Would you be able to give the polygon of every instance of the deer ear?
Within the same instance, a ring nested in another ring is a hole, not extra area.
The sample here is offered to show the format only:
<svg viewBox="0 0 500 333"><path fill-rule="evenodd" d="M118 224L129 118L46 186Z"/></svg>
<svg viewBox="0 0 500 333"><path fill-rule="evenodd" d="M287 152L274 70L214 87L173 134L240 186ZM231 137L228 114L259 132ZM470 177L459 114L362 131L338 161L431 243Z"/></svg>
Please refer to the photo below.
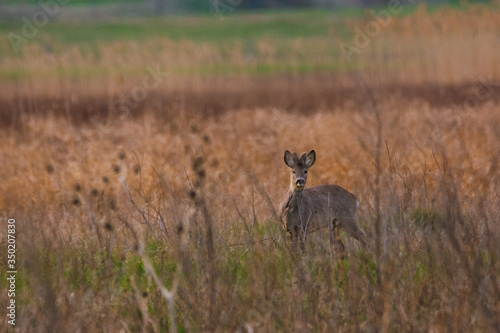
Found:
<svg viewBox="0 0 500 333"><path fill-rule="evenodd" d="M308 168L312 167L315 162L316 158L316 155L314 150L310 150L312 151L305 157L305 166Z"/></svg>
<svg viewBox="0 0 500 333"><path fill-rule="evenodd" d="M291 154L287 149L284 154L284 161L287 166L291 168L296 165L297 161L297 159L296 154Z"/></svg>

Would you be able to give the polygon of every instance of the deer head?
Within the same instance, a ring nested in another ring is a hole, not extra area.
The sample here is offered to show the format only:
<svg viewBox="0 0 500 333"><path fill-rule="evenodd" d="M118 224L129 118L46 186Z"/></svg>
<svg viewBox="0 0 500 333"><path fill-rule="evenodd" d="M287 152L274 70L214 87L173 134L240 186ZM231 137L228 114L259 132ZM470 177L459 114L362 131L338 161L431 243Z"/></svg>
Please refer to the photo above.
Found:
<svg viewBox="0 0 500 333"><path fill-rule="evenodd" d="M303 153L299 158L296 152L291 153L286 149L284 156L284 160L285 164L289 167L290 171L291 179L291 186L295 191L299 192L304 190L307 179L308 170L314 163L316 159L316 155L314 150L313 150L307 154Z"/></svg>

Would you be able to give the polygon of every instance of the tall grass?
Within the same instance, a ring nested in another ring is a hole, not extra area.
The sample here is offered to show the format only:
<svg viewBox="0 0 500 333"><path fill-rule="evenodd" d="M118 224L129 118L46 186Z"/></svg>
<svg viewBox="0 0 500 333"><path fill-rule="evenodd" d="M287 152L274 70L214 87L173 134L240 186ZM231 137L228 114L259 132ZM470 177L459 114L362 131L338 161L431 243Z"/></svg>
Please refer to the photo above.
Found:
<svg viewBox="0 0 500 333"><path fill-rule="evenodd" d="M22 332L113 331L137 332L196 331L437 331L500 331L500 254L498 153L500 147L499 114L495 80L485 87L471 75L497 75L488 65L495 57L495 44L484 45L481 61L448 49L443 40L465 51L470 33L455 22L462 13L445 12L398 19L356 62L360 76L331 76L324 74L254 77L243 71L237 75L200 77L196 69L192 78L174 74L158 92L150 92L130 116L118 115L107 106L118 93L102 79L133 80L112 65L119 42L99 46L95 63L75 49L56 54L52 58L96 71L105 67L109 69L95 88L93 79L78 75L71 79L48 70L45 83L29 69L25 79L17 78L2 93L4 97L0 149L4 162L0 171L0 207L3 219L16 218L19 266L17 284L18 330ZM285 149L304 151L315 149L319 158L309 174L310 185L336 183L356 194L361 202L360 223L369 239L366 249L343 233L348 255L345 260L334 257L327 232L312 233L303 256L294 251L277 217L277 203L289 185L282 157ZM223 63L216 48L184 42L148 41L136 44L138 55L124 63L143 67L162 59L176 59L171 68L199 63L195 50L202 50L208 61ZM482 22L496 26L488 11L467 16L483 42L491 39ZM11 59L13 65L44 71L42 61L25 54L22 60ZM381 42L393 49L397 71L388 71ZM405 24L422 26L447 22L440 31L404 28ZM273 44L262 42L272 64L278 60ZM228 55L228 59L249 66L243 55ZM421 47L417 55L401 44L412 42ZM456 60L445 71L439 61L452 58ZM375 72L360 63L371 56ZM314 62L315 52L307 52L304 63ZM264 51L259 51L257 63L266 63ZM0 293L0 304L7 304L7 293ZM172 104L162 104L164 91ZM186 52L184 58L175 58L174 52ZM6 287L5 273L2 269L1 286ZM14 330L3 320L1 329ZM148 53L156 44L161 52ZM433 81L428 88L420 82Z"/></svg>
<svg viewBox="0 0 500 333"><path fill-rule="evenodd" d="M312 116L293 115L272 110L242 111L212 119L179 119L163 124L148 116L111 125L68 126L65 119L34 120L28 134L9 135L0 148L9 162L2 174L2 210L18 220L18 237L21 304L19 322L22 331L64 331L75 330L106 331L169 331L174 318L177 330L315 330L324 331L379 330L495 331L498 326L498 255L499 251L497 158L499 142L498 122L494 107L480 107L469 115L447 108L434 109L418 104L400 109L401 101L396 104L380 102L380 125L370 110L325 112ZM360 220L371 240L366 249L344 236L349 256L342 262L333 256L326 233L312 234L305 257L295 255L272 210L288 184L281 156L284 148L303 150L313 147L318 151L318 163L311 171L311 184L337 183L355 192L364 204ZM173 288L174 315L145 265L148 260L165 289Z"/></svg>

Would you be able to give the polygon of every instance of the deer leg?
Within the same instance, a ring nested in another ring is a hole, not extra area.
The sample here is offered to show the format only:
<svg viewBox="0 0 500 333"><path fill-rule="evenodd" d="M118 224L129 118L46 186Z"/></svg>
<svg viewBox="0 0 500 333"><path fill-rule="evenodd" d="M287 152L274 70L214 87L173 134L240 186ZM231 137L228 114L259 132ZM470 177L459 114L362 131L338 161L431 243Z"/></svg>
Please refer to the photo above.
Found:
<svg viewBox="0 0 500 333"><path fill-rule="evenodd" d="M362 229L357 228L355 232L354 234L353 232L353 237L359 241L363 247L366 247L366 243L365 234L360 230Z"/></svg>
<svg viewBox="0 0 500 333"><path fill-rule="evenodd" d="M297 242L300 247L302 254L306 253L305 252L305 242L304 231L298 226L294 228L294 240L293 245L294 249L297 249Z"/></svg>
<svg viewBox="0 0 500 333"><path fill-rule="evenodd" d="M302 254L305 254L305 234L304 232L300 232L299 235L299 241L300 247Z"/></svg>
<svg viewBox="0 0 500 333"><path fill-rule="evenodd" d="M345 231L358 241L360 242L363 247L366 247L366 239L365 235L358 225L356 219L348 219L349 223L344 224L343 226Z"/></svg>
<svg viewBox="0 0 500 333"><path fill-rule="evenodd" d="M290 237L291 244L291 248L292 252L294 252L298 250L298 246L299 244L302 249L302 239L300 230L298 227L294 227L287 231Z"/></svg>
<svg viewBox="0 0 500 333"><path fill-rule="evenodd" d="M344 258L345 256L344 252L345 248L340 237L340 230L337 219L334 219L332 223L332 231L334 239L333 241L333 245L334 251L340 258Z"/></svg>
<svg viewBox="0 0 500 333"><path fill-rule="evenodd" d="M329 231L330 245L333 246L334 244L335 237L334 234L334 227L335 219L333 219L329 225Z"/></svg>
<svg viewBox="0 0 500 333"><path fill-rule="evenodd" d="M297 236L295 232L293 231L288 231L288 236L289 234L291 245L292 243L292 248L296 248L297 240Z"/></svg>

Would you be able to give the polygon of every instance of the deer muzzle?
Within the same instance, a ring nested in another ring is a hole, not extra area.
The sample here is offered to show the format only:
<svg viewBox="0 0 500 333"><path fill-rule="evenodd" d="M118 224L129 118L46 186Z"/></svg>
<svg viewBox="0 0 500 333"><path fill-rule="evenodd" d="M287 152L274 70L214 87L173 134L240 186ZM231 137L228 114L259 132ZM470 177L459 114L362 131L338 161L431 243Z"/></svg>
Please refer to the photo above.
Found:
<svg viewBox="0 0 500 333"><path fill-rule="evenodd" d="M302 178L298 178L296 181L296 186L300 188L304 187L305 185L305 180Z"/></svg>

